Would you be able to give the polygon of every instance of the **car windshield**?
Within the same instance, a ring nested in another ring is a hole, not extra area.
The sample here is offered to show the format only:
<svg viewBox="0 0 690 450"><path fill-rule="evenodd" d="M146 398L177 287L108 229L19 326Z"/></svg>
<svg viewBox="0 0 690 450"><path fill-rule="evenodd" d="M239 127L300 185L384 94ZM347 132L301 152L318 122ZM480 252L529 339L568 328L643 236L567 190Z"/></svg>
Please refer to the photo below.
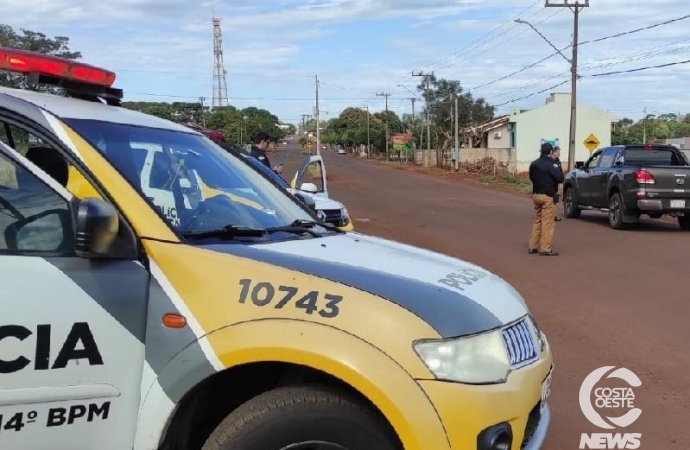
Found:
<svg viewBox="0 0 690 450"><path fill-rule="evenodd" d="M194 133L150 128L84 119L66 119L65 122L94 146L124 175L132 186L159 211L172 227L185 236L202 236L213 238L222 238L244 236L240 241L258 241L292 239L330 234L335 230L311 222L317 220L286 191L278 188L240 156L226 151L204 136ZM299 233L296 224L310 223L309 233ZM261 235L257 230L274 230L282 227L286 230ZM209 231L231 230L225 235Z"/></svg>

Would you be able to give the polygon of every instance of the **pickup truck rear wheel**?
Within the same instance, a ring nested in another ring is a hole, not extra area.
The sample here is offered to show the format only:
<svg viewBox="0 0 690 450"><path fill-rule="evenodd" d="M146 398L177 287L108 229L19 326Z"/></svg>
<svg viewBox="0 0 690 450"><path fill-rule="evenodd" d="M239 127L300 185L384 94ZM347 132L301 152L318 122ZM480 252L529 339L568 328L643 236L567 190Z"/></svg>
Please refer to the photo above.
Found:
<svg viewBox="0 0 690 450"><path fill-rule="evenodd" d="M690 231L690 215L686 215L684 216L678 216L678 223L681 229L683 230Z"/></svg>
<svg viewBox="0 0 690 450"><path fill-rule="evenodd" d="M564 194L564 214L566 218L579 218L581 214L581 210L577 205L577 199L575 193L574 188L570 187L566 187Z"/></svg>
<svg viewBox="0 0 690 450"><path fill-rule="evenodd" d="M622 198L619 192L614 192L611 196L609 200L608 214L610 227L614 229L623 229L627 226L623 219L625 214L627 214L626 208L622 200Z"/></svg>
<svg viewBox="0 0 690 450"><path fill-rule="evenodd" d="M323 386L301 386L297 387L281 387L260 395L243 404L225 418L209 436L201 450L401 450L400 445L388 426L369 406L338 391Z"/></svg>

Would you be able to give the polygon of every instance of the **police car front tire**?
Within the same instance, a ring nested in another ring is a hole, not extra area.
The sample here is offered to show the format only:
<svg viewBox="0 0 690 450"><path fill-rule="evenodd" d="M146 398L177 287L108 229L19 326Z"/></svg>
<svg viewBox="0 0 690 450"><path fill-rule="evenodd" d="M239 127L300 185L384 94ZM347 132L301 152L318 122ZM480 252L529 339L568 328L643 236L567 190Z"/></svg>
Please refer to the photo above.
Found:
<svg viewBox="0 0 690 450"><path fill-rule="evenodd" d="M370 407L336 390L320 386L299 386L278 388L255 397L239 407L225 418L217 427L207 440L202 450L272 450L320 448L329 449L366 450L401 450L401 447L387 425ZM314 446L316 442L322 446ZM297 444L304 444L303 448Z"/></svg>

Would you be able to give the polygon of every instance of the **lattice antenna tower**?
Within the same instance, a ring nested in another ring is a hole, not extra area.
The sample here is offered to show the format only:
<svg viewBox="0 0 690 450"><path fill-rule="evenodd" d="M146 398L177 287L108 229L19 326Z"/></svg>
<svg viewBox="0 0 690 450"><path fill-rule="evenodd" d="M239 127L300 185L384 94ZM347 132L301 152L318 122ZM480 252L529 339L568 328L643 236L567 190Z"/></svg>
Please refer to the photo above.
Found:
<svg viewBox="0 0 690 450"><path fill-rule="evenodd" d="M212 19L213 27L214 62L213 89L212 108L219 107L228 106L229 102L227 92L227 87L226 78L227 72L224 67L221 23L221 19L214 16Z"/></svg>

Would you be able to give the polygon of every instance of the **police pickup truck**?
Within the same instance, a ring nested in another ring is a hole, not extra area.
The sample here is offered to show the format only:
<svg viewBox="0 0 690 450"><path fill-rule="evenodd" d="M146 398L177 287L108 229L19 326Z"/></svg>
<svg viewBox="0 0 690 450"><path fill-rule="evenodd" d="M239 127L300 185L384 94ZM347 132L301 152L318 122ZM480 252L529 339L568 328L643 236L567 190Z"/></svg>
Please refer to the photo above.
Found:
<svg viewBox="0 0 690 450"><path fill-rule="evenodd" d="M58 94L0 87L0 449L5 450L336 450L537 450L543 445L550 420L549 400L553 368L551 348L522 296L500 277L467 261L381 238L346 232L320 221L306 205L195 129L121 107L122 91L113 87L116 74L96 66L0 47L0 69L25 74L28 85L52 87Z"/></svg>
<svg viewBox="0 0 690 450"><path fill-rule="evenodd" d="M665 215L675 216L681 229L690 231L690 166L687 159L676 147L669 145L638 145L613 146L596 150L586 162L577 162L574 170L567 175L563 184L564 194L564 213L567 218L578 218L583 210L607 210L610 228L621 229L637 222L642 214L657 219Z"/></svg>

